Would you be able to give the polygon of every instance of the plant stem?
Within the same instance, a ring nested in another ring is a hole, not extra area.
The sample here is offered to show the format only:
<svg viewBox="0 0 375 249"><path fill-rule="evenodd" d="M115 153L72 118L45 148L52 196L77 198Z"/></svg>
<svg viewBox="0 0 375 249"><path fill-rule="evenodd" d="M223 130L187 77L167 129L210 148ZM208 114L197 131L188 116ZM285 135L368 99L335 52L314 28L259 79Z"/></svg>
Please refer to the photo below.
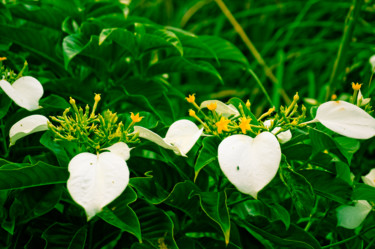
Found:
<svg viewBox="0 0 375 249"><path fill-rule="evenodd" d="M252 75L258 84L258 85L262 91L265 95L268 101L272 107L274 106L272 101L270 97L267 92L262 83L254 72L249 68L248 67L248 72Z"/></svg>
<svg viewBox="0 0 375 249"><path fill-rule="evenodd" d="M344 68L346 57L345 59L345 54L348 49L350 42L352 39L353 33L355 26L356 20L357 20L362 6L363 0L353 0L353 3L350 8L346 18L345 25L341 42L338 51L337 56L333 68L329 81L325 99L328 100L333 92L334 92L336 83L337 83L337 79L338 75L342 72L343 66Z"/></svg>
<svg viewBox="0 0 375 249"><path fill-rule="evenodd" d="M266 63L252 42L245 32L241 25L240 25L231 12L222 0L215 0L215 1L223 13L227 18L228 20L232 25L247 47L253 55L257 61L263 68L264 71L266 75L271 81L273 83L277 85L279 83L277 78L275 77L270 68ZM280 93L287 105L291 102L289 98L284 89L280 88Z"/></svg>

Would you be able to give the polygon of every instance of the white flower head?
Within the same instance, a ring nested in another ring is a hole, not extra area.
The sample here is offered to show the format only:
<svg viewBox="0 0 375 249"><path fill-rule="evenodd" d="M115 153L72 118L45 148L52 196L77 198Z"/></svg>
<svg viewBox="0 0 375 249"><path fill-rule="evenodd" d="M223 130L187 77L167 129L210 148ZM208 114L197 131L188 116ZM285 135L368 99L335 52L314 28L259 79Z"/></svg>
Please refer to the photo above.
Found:
<svg viewBox="0 0 375 249"><path fill-rule="evenodd" d="M240 134L227 137L221 142L218 148L218 158L221 169L228 179L239 191L257 198L258 192L264 188L275 176L278 170L281 158L281 151L279 143L275 136L269 132L264 132L253 138L249 136Z"/></svg>
<svg viewBox="0 0 375 249"><path fill-rule="evenodd" d="M134 132L139 134L139 137L149 140L153 142L166 149L173 150L177 155L186 156L186 155L194 145L199 138L203 132L203 128L199 129L196 124L189 120L178 120L171 125L168 130L164 139L158 135L150 130L140 126L134 126Z"/></svg>
<svg viewBox="0 0 375 249"><path fill-rule="evenodd" d="M318 121L331 130L341 135L357 139L368 139L375 136L375 119L369 114L365 111L359 107L350 103L343 101L329 101L319 106L316 116L314 120L306 123L314 122Z"/></svg>
<svg viewBox="0 0 375 249"><path fill-rule="evenodd" d="M374 187L375 187L375 168L373 169L371 169L369 173L367 175L363 176L362 177L363 182L368 185Z"/></svg>
<svg viewBox="0 0 375 249"><path fill-rule="evenodd" d="M201 103L200 108L207 108L207 106L212 104L215 103L217 104L215 111L219 114L227 118L233 115L235 117L240 115L238 110L236 109L234 105L230 104L228 105L220 101L216 100L206 100Z"/></svg>
<svg viewBox="0 0 375 249"><path fill-rule="evenodd" d="M14 145L17 140L23 137L36 132L48 130L48 118L42 115L36 115L38 114L35 115L27 116L16 123L12 126L9 132L10 140L10 145Z"/></svg>
<svg viewBox="0 0 375 249"><path fill-rule="evenodd" d="M277 136L277 138L281 144L283 144L287 142L292 138L292 134L290 130L286 130L288 131L280 132ZM267 121L263 122L264 126L267 128L269 128L271 125L272 120L265 120ZM281 128L282 127L275 127L271 132L272 134L276 134Z"/></svg>
<svg viewBox="0 0 375 249"><path fill-rule="evenodd" d="M354 229L361 225L369 213L372 209L372 207L367 201L363 200L359 200L354 206L344 205L341 206L336 209L336 213L338 221L337 227L338 226L340 226L349 229Z"/></svg>
<svg viewBox="0 0 375 249"><path fill-rule="evenodd" d="M30 111L32 111L40 108L39 103L44 91L42 85L38 80L33 77L29 76L24 76L15 81L13 84L11 84L5 80L0 80L0 86L5 93L18 105Z"/></svg>
<svg viewBox="0 0 375 249"><path fill-rule="evenodd" d="M128 155L130 150L128 146L124 143L120 142L122 144L116 144L106 149L116 148L113 152L104 152L97 155L86 152L76 155L70 162L68 168L70 175L67 184L68 190L74 201L84 208L88 219L89 220L99 212L107 205L119 196L125 189L129 182L129 170L124 158L120 155Z"/></svg>

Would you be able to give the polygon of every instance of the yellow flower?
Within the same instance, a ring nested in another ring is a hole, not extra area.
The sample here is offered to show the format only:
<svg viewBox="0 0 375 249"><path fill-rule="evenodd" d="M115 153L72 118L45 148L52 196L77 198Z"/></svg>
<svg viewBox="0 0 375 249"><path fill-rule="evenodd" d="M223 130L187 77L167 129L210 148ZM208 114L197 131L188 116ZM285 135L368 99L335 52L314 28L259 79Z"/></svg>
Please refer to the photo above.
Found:
<svg viewBox="0 0 375 249"><path fill-rule="evenodd" d="M189 112L189 116L194 117L196 116L196 114L194 110L190 109Z"/></svg>
<svg viewBox="0 0 375 249"><path fill-rule="evenodd" d="M187 96L186 99L189 103L194 103L195 101L195 93L193 94L189 94L188 98Z"/></svg>
<svg viewBox="0 0 375 249"><path fill-rule="evenodd" d="M356 83L353 82L352 85L353 90L357 90L356 91L360 90L362 84Z"/></svg>
<svg viewBox="0 0 375 249"><path fill-rule="evenodd" d="M209 110L214 111L217 107L217 103L215 102L212 103L207 105L207 107Z"/></svg>
<svg viewBox="0 0 375 249"><path fill-rule="evenodd" d="M135 116L131 111L131 118L133 122L133 123L137 123L141 121L143 117L140 117L138 112Z"/></svg>
<svg viewBox="0 0 375 249"><path fill-rule="evenodd" d="M243 134L246 134L246 131L251 129L250 127L250 123L251 119L243 118L241 118L240 120L241 124L240 122L239 126L241 129Z"/></svg>
<svg viewBox="0 0 375 249"><path fill-rule="evenodd" d="M94 100L95 102L99 102L101 99L100 94L95 94Z"/></svg>
<svg viewBox="0 0 375 249"><path fill-rule="evenodd" d="M0 57L0 61L8 60L7 59L7 57Z"/></svg>
<svg viewBox="0 0 375 249"><path fill-rule="evenodd" d="M222 133L223 129L225 131L229 131L228 129L228 125L230 122L231 121L225 118L226 117L221 117L220 121L219 121L215 123L217 127L218 132L219 134Z"/></svg>

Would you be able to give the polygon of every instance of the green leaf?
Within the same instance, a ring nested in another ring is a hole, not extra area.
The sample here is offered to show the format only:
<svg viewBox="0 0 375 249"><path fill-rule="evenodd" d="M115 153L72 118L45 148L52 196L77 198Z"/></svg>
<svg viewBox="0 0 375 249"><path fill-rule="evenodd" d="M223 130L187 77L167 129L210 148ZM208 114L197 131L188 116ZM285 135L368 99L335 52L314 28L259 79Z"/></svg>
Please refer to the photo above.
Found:
<svg viewBox="0 0 375 249"><path fill-rule="evenodd" d="M313 148L313 153L315 154L322 151L327 150L336 149L337 147L336 143L334 141L331 136L324 132L311 128L309 130L309 133Z"/></svg>
<svg viewBox="0 0 375 249"><path fill-rule="evenodd" d="M292 170L288 168L282 168L281 173L282 179L288 190L291 196L295 207L297 212L300 217L309 217L314 206L315 200L315 196L311 185L303 176Z"/></svg>
<svg viewBox="0 0 375 249"><path fill-rule="evenodd" d="M86 237L87 231L86 227L82 227L79 229L77 229L77 226L70 223L63 223L55 222L49 227L44 231L41 237L46 241L46 248L84 248Z"/></svg>
<svg viewBox="0 0 375 249"><path fill-rule="evenodd" d="M218 146L220 142L219 138L212 136L214 137L207 137L203 139L202 143L202 147L200 151L196 162L194 167L195 173L194 181L195 181L199 173L204 167L210 163L215 160L217 160Z"/></svg>
<svg viewBox="0 0 375 249"><path fill-rule="evenodd" d="M65 167L67 167L70 161L70 157L68 155L66 151L62 145L54 141L54 136L52 132L50 131L48 131L44 133L40 139L40 143L47 148L52 151L55 155L58 161L60 166Z"/></svg>
<svg viewBox="0 0 375 249"><path fill-rule="evenodd" d="M109 29L103 29L100 34L99 37L99 45L102 45L105 40L110 39L112 40L132 54L132 56L136 58L138 57L139 49L136 42L136 37L134 33L129 31L125 29L117 28L113 28Z"/></svg>
<svg viewBox="0 0 375 249"><path fill-rule="evenodd" d="M150 176L148 177L136 177L130 178L129 183L129 184L137 190L138 196L140 196L144 198L149 202L154 204L158 204L160 203L167 198L168 194L168 193L163 187L159 185L159 183L155 181L154 177Z"/></svg>
<svg viewBox="0 0 375 249"><path fill-rule="evenodd" d="M17 166L13 163L11 168L8 168L7 165L0 167L0 190L13 189L25 188L46 185L62 183L66 183L69 175L67 169L49 165L43 162L39 162L35 165L23 166Z"/></svg>
<svg viewBox="0 0 375 249"><path fill-rule="evenodd" d="M218 224L223 232L226 244L230 243L229 242L230 234L230 222L229 213L227 205L227 197L225 192L203 192L196 194L200 197L200 201L202 209L207 215L210 218Z"/></svg>
<svg viewBox="0 0 375 249"><path fill-rule="evenodd" d="M65 109L70 107L69 103L63 98L57 95L52 94L48 96L47 97L40 100L40 105L44 108L52 108L61 110L65 110Z"/></svg>
<svg viewBox="0 0 375 249"><path fill-rule="evenodd" d="M354 188L352 195L352 199L355 200L365 200L373 202L375 202L375 187L370 186L366 184L359 183L355 185Z"/></svg>
<svg viewBox="0 0 375 249"><path fill-rule="evenodd" d="M359 150L360 146L360 142L357 140L352 138L346 137L340 136L342 137L335 137L334 140L337 144L340 151L347 160L350 166L350 164L354 154L355 153Z"/></svg>
<svg viewBox="0 0 375 249"><path fill-rule="evenodd" d="M82 52L85 47L87 43L87 41L82 34L71 34L73 35L66 36L63 40L63 46L62 44L64 59L64 63L65 69L68 69L69 64L72 59L77 55Z"/></svg>
<svg viewBox="0 0 375 249"><path fill-rule="evenodd" d="M163 200L163 203L175 208L179 209L192 218L194 218L198 212L198 210L200 206L198 200L198 198L193 198L192 193L196 192L200 192L198 188L195 184L190 181L184 181L186 182L181 182L176 184L171 192L165 200Z"/></svg>
<svg viewBox="0 0 375 249"><path fill-rule="evenodd" d="M137 195L131 187L127 187L123 193L117 198L103 209L103 211L98 214L99 217L108 223L134 235L138 239L141 244L142 238L139 221L135 213L128 205L132 203L137 199Z"/></svg>
<svg viewBox="0 0 375 249"><path fill-rule="evenodd" d="M70 242L68 249L84 249L86 240L87 238L87 228L88 227L84 226L77 230L72 239Z"/></svg>
<svg viewBox="0 0 375 249"><path fill-rule="evenodd" d="M141 35L140 42L139 46L142 53L146 53L153 50L167 48L171 47L176 49L181 56L183 55L183 48L178 38L173 32L167 30L161 29L157 29L159 30L155 30L151 33L147 33L143 35Z"/></svg>
<svg viewBox="0 0 375 249"><path fill-rule="evenodd" d="M12 101L7 95L6 97L4 93L3 92L0 96L0 119L1 119L6 116L6 115L8 112L10 106L11 106Z"/></svg>
<svg viewBox="0 0 375 249"><path fill-rule="evenodd" d="M167 248L176 249L178 248L174 239L173 234L174 225L171 219L163 210L156 207L142 200L138 199L132 206L132 208L136 213L140 222L143 240L148 242L155 247L158 248L162 247Z"/></svg>
<svg viewBox="0 0 375 249"><path fill-rule="evenodd" d="M213 65L206 61L200 60L191 60L181 57L173 56L175 57L170 57L163 60L159 61L148 68L147 74L151 76L156 75L161 75L165 73L181 72L186 73L198 72L202 72L210 74L214 76L222 83L223 83L222 77L219 73L214 67Z"/></svg>
<svg viewBox="0 0 375 249"><path fill-rule="evenodd" d="M350 185L342 179L338 178L333 174L324 171L318 170L303 170L298 172L308 180L312 186L315 193L319 195L323 196L327 198L343 204L347 204L350 199L352 193L352 189Z"/></svg>
<svg viewBox="0 0 375 249"><path fill-rule="evenodd" d="M305 144L294 144L285 148L282 148L282 152L286 157L289 161L290 160L307 161L311 155L312 153L312 149L311 145Z"/></svg>

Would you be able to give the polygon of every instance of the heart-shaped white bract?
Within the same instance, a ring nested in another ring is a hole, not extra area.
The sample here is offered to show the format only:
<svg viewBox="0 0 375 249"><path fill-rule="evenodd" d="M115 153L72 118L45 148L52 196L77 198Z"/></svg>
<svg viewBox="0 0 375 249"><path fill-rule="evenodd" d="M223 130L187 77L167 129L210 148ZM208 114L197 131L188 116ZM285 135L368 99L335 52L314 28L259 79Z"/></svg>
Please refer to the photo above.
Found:
<svg viewBox="0 0 375 249"><path fill-rule="evenodd" d="M225 117L235 116L235 117L240 115L238 110L232 104L228 105L220 101L216 100L206 100L201 103L200 108L207 108L207 106L213 103L216 103L217 105L215 111L219 114Z"/></svg>
<svg viewBox="0 0 375 249"><path fill-rule="evenodd" d="M70 162L68 168L70 175L67 184L68 190L74 201L81 205L85 210L88 221L99 212L108 204L118 197L125 189L129 181L129 170L124 159L112 152L105 152L98 155L86 152L76 155ZM128 153L130 149L127 147ZM121 153L125 154L126 152Z"/></svg>
<svg viewBox="0 0 375 249"><path fill-rule="evenodd" d="M351 138L362 139L369 139L375 135L375 119L370 115L362 109L357 106L347 102L343 101L329 101L319 106L315 119L331 130L341 135L346 136Z"/></svg>
<svg viewBox="0 0 375 249"><path fill-rule="evenodd" d="M287 142L292 138L292 134L290 130L286 130L288 131L280 132L277 136L277 138L281 144L283 144ZM271 121L273 120L267 120L264 122L263 123L266 128L269 128L271 125ZM275 127L271 132L274 134L275 134L282 128L280 127Z"/></svg>
<svg viewBox="0 0 375 249"><path fill-rule="evenodd" d="M108 150L112 153L116 154L122 158L123 160L127 161L130 157L130 149L126 143L122 142L118 142L109 147L104 149L104 150Z"/></svg>
<svg viewBox="0 0 375 249"><path fill-rule="evenodd" d="M48 118L42 115L36 115L38 114L35 115L27 116L16 123L12 126L9 132L10 140L10 145L14 145L17 140L23 137L36 132L48 130Z"/></svg>
<svg viewBox="0 0 375 249"><path fill-rule="evenodd" d="M38 80L33 77L29 76L25 76L20 78L11 84L5 80L0 80L0 86L5 93L18 105L30 111L32 111L40 108L39 104L39 100L40 100L43 94L43 88L41 84Z"/></svg>
<svg viewBox="0 0 375 249"><path fill-rule="evenodd" d="M203 128L200 130L196 124L189 120L178 120L171 125L168 130L164 139L158 135L150 130L140 126L134 126L134 132L139 134L139 137L149 140L153 142L166 149L173 150L177 155L186 156L186 155L194 145L199 138L203 132Z"/></svg>
<svg viewBox="0 0 375 249"><path fill-rule="evenodd" d="M281 151L279 143L275 136L269 132L264 132L253 138L249 136L240 134L231 136L224 139L220 144L218 148L218 158L221 169L229 180L239 191L252 196L256 199L258 192L266 186L275 176L278 170L281 158Z"/></svg>
<svg viewBox="0 0 375 249"><path fill-rule="evenodd" d="M367 175L363 176L362 177L363 182L368 185L371 186L375 187L375 168L373 169L371 169L369 173Z"/></svg>
<svg viewBox="0 0 375 249"><path fill-rule="evenodd" d="M363 200L359 200L354 206L344 205L341 206L336 209L338 222L337 226L340 226L349 229L354 229L361 225L369 213L372 209L372 207L367 201Z"/></svg>

